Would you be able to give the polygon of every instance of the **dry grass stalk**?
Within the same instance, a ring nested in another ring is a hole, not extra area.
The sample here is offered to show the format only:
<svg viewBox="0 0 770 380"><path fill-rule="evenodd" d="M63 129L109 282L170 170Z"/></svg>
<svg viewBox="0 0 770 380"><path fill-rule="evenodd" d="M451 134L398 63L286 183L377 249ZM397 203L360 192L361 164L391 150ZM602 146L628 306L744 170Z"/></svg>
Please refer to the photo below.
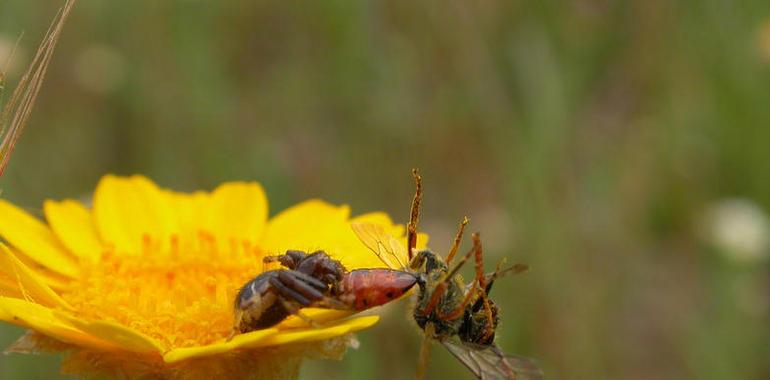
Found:
<svg viewBox="0 0 770 380"><path fill-rule="evenodd" d="M4 173L13 150L27 123L47 70L49 64L64 24L76 0L67 0L64 6L59 10L38 49L34 58L0 113L0 154L0 177ZM4 83L5 74L0 72L0 91Z"/></svg>

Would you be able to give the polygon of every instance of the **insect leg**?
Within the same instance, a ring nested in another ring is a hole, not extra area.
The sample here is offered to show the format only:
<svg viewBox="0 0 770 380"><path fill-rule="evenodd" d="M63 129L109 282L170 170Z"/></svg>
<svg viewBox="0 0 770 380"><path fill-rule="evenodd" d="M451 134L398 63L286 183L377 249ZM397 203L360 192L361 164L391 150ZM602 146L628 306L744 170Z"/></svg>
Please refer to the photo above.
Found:
<svg viewBox="0 0 770 380"><path fill-rule="evenodd" d="M447 256L446 261L446 265L450 264L458 250L461 242L465 227L469 222L469 220L466 215L461 223L458 231L456 235L452 246Z"/></svg>
<svg viewBox="0 0 770 380"><path fill-rule="evenodd" d="M263 258L263 263L278 262L283 266L289 269L296 269L303 260L308 256L305 252L297 250L287 250L283 255L267 256Z"/></svg>
<svg viewBox="0 0 770 380"><path fill-rule="evenodd" d="M464 312L469 303L476 297L479 292L478 282L474 281L470 289L461 303L455 307L455 309L445 314L439 309L438 318L441 320L452 320L457 318L461 316Z"/></svg>
<svg viewBox="0 0 770 380"><path fill-rule="evenodd" d="M238 334L239 330L239 326L241 322L242 318L243 312L242 310L235 310L235 315L233 328L226 340L227 342L231 341L234 336Z"/></svg>
<svg viewBox="0 0 770 380"><path fill-rule="evenodd" d="M452 270L451 270L438 282L430 299L427 305L420 313L424 316L429 315L435 308L448 287L448 283L462 266L474 252L476 247L474 246L456 265Z"/></svg>
<svg viewBox="0 0 770 380"><path fill-rule="evenodd" d="M423 341L421 347L419 356L417 370L415 376L415 380L421 380L424 378L430 355L430 351L433 338L434 340L435 330L434 325L429 322L425 325Z"/></svg>
<svg viewBox="0 0 770 380"><path fill-rule="evenodd" d="M279 280L290 289L299 293L305 297L311 302L311 306L317 306L340 310L348 310L352 307L327 296L323 293L328 290L325 284L314 278L303 273L295 271L280 271L278 275Z"/></svg>
<svg viewBox="0 0 770 380"><path fill-rule="evenodd" d="M461 268L473 254L477 249L478 248L474 245L468 252L463 257L447 274L442 281L446 281L454 277Z"/></svg>
<svg viewBox="0 0 770 380"><path fill-rule="evenodd" d="M485 295L484 291L481 289L485 289L479 280L478 275L481 250L480 239L478 238L478 234L474 233L473 238L474 244L472 249L467 253L450 274L455 273L459 268L463 264L468 260L471 255L475 253L475 255L477 262L476 264L477 276L471 284L462 302L451 311L445 314L440 312L438 318L445 320L449 320L457 318L463 313L470 302L480 294ZM483 297L477 301L476 304L486 297Z"/></svg>
<svg viewBox="0 0 770 380"><path fill-rule="evenodd" d="M424 316L431 314L438 304L441 298L444 294L448 286L446 281L442 281L436 286L430 299L425 308L421 311L421 315Z"/></svg>
<svg viewBox="0 0 770 380"><path fill-rule="evenodd" d="M477 280L481 288L484 289L486 288L486 280L484 272L483 263L482 244L481 246L480 234L477 232L472 234L472 237L475 255L476 282Z"/></svg>
<svg viewBox="0 0 770 380"><path fill-rule="evenodd" d="M476 270L476 280L478 283L480 288L485 290L487 287L485 275L483 271L483 262L482 247L479 233L473 233L472 237L475 254ZM488 322L487 326L488 330L486 336L491 336L494 332L494 315L489 300L488 300L486 291L481 291L481 297L487 318Z"/></svg>
<svg viewBox="0 0 770 380"><path fill-rule="evenodd" d="M407 226L407 251L409 260L410 262L413 256L413 252L416 247L417 233L417 225L419 218L420 207L422 196L422 189L421 178L418 169L414 168L412 171L412 175L415 181L416 189L412 202L410 212L410 220Z"/></svg>
<svg viewBox="0 0 770 380"><path fill-rule="evenodd" d="M281 283L291 289L299 293L311 301L317 301L323 298L324 294L320 291L318 286L313 287L320 284L320 289L326 290L325 284L321 283L315 284L307 279L311 279L314 281L318 281L310 277L304 279L300 272L286 270L286 271L278 271L278 278Z"/></svg>
<svg viewBox="0 0 770 380"><path fill-rule="evenodd" d="M277 278L270 278L268 281L279 293L281 297L295 301L303 306L310 306L311 301L304 296L298 292L292 289L287 286Z"/></svg>
<svg viewBox="0 0 770 380"><path fill-rule="evenodd" d="M327 284L312 276L305 273L294 270L288 270L279 272L278 276L284 278L288 276L295 278L299 281L301 281L319 290L325 291L327 288Z"/></svg>
<svg viewBox="0 0 770 380"><path fill-rule="evenodd" d="M311 326L315 328L319 328L320 324L315 321L311 318L305 315L301 312L301 308L297 307L293 304L285 299L280 299L280 301L284 307L289 313L298 317L306 323Z"/></svg>

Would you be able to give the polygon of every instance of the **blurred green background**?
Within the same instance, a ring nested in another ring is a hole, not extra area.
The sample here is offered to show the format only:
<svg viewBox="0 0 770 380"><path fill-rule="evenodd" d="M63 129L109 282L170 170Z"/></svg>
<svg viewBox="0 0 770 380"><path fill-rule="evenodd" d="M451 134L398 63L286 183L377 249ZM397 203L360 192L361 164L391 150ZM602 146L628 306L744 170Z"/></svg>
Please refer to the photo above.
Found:
<svg viewBox="0 0 770 380"><path fill-rule="evenodd" d="M0 184L5 198L36 211L45 198L87 197L103 173L144 173L162 185L181 190L210 189L223 180L259 180L267 189L272 213L312 196L351 205L355 213L381 209L405 222L413 189L408 169L420 166L425 182L423 230L432 235L432 248L445 253L457 222L468 214L472 229L482 231L490 268L502 257L532 265L530 273L501 280L493 293L503 311L497 342L508 352L536 358L550 379L770 379L770 278L767 268L770 196L770 3L764 1L594 1L536 2L514 1L327 1L298 3L278 1L79 1L67 23L30 123ZM403 304L388 308L380 325L359 334L361 349L351 351L342 362L308 362L301 379L411 378L421 340ZM0 52L6 54L22 31L26 32L10 71L11 85L26 65L61 1L0 1ZM59 357L0 356L0 379L57 377ZM428 371L430 379L461 378L464 369L437 345ZM0 326L0 346L12 343L22 330Z"/></svg>

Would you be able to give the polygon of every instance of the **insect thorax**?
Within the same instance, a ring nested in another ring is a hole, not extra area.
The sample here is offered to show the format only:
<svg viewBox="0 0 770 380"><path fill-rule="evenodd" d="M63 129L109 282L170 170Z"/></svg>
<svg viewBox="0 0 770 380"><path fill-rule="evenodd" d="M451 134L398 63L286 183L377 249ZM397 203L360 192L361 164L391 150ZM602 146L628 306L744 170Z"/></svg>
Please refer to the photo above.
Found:
<svg viewBox="0 0 770 380"><path fill-rule="evenodd" d="M442 318L442 315L447 315L451 313L461 304L465 294L463 288L462 284L458 279L453 279L447 282L447 288L445 292L433 309L431 313L425 315L424 311L428 308L437 286L446 274L446 270L436 270L426 275L426 281L419 283L420 287L413 315L415 321L420 328L424 330L427 322L431 322L435 328L436 337L440 339L457 335L463 322L463 313L452 319Z"/></svg>

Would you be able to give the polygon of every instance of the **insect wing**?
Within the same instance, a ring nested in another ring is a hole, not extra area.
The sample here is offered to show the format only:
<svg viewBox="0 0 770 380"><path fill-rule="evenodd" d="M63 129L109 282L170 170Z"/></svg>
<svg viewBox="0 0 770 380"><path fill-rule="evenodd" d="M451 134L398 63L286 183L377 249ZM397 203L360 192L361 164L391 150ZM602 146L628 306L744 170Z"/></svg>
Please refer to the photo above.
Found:
<svg viewBox="0 0 770 380"><path fill-rule="evenodd" d="M406 259L407 255L405 246L395 238L386 232L382 226L376 224L366 223L352 223L351 227L361 242L377 255L377 256L388 268L397 269L402 269L406 267Z"/></svg>
<svg viewBox="0 0 770 380"><path fill-rule="evenodd" d="M512 355L508 355L503 352L496 346L480 346L461 344L451 341L441 341L445 348L451 353L473 373L477 379L486 380L539 380L543 379L543 373L532 359Z"/></svg>

